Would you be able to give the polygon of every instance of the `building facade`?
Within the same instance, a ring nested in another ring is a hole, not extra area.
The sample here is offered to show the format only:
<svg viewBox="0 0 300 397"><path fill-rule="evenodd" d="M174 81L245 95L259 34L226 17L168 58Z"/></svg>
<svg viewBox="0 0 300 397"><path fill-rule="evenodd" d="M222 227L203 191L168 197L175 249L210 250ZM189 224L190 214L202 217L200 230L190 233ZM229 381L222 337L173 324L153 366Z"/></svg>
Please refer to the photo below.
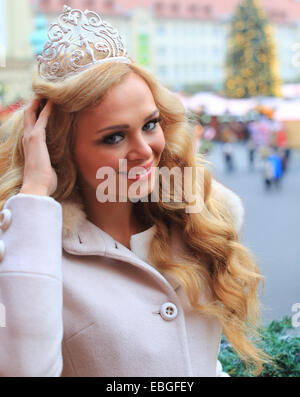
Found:
<svg viewBox="0 0 300 397"><path fill-rule="evenodd" d="M140 64L154 73L161 82L173 90L181 90L185 89L189 92L210 89L221 91L223 86L227 39L230 19L240 0L76 0L0 0L7 3L6 19L7 31L7 66L0 68L0 86L5 74L6 93L5 98L6 102L21 94L23 90L28 91L24 84L30 78L28 62L34 63L34 55L29 43L30 32L33 28L34 15L41 11L49 22L53 23L65 3L73 8L96 10L104 19L116 26L123 37L130 55ZM280 68L280 76L285 83L300 82L300 62L293 62L296 58L300 59L300 0L260 0L274 29Z"/></svg>
<svg viewBox="0 0 300 397"><path fill-rule="evenodd" d="M2 19L1 23L0 40L2 52L0 68L0 104L4 106L24 97L28 97L31 92L31 86L33 66L33 55L29 39L30 34L33 28L33 15L31 7L28 0L1 0L1 12Z"/></svg>

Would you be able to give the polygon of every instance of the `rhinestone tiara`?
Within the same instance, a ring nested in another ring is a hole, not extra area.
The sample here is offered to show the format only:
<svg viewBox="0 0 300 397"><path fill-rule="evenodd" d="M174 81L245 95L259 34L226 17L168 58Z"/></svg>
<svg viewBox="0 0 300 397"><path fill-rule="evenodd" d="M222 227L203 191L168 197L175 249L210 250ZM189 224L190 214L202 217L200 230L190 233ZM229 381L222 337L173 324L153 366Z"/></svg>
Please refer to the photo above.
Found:
<svg viewBox="0 0 300 397"><path fill-rule="evenodd" d="M131 63L130 59L121 37L115 28L107 22L103 21L100 15L95 12L88 10L83 11L78 9L74 9L65 5L63 8L63 13L58 16L58 22L50 25L48 31L48 40L44 46L42 53L37 57L38 65L38 72L41 78L50 81L59 81L87 69L96 64L111 61L119 61L125 63Z"/></svg>

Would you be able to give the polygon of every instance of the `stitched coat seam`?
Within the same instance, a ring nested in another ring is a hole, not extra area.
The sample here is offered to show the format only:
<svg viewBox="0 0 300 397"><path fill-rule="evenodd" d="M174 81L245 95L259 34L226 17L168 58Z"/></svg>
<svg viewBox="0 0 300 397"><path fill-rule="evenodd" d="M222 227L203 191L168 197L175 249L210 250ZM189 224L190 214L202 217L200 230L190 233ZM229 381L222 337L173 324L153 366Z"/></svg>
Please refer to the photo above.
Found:
<svg viewBox="0 0 300 397"><path fill-rule="evenodd" d="M32 272L19 271L7 270L9 271L0 272L0 277L4 275L16 275L29 276L33 276L49 278L62 282L63 281L59 278L55 276L49 274L45 274Z"/></svg>
<svg viewBox="0 0 300 397"><path fill-rule="evenodd" d="M66 339L65 337L65 343L67 343L74 337L79 335L79 334L87 329L96 323L95 321L93 322L87 326L84 327L75 333L70 336L69 335Z"/></svg>
<svg viewBox="0 0 300 397"><path fill-rule="evenodd" d="M74 364L68 347L66 341L63 341L63 344L68 355L69 360L71 368L72 368L73 372L76 377L80 377L79 376L77 372Z"/></svg>

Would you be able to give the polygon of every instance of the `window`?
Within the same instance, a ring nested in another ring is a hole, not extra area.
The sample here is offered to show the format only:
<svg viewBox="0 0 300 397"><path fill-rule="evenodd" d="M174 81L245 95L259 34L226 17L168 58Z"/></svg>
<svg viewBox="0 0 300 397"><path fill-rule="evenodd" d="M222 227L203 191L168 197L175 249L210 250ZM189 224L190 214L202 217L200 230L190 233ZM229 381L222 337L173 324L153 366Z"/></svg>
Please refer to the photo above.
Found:
<svg viewBox="0 0 300 397"><path fill-rule="evenodd" d="M173 12L177 12L179 9L179 4L177 3L173 3L171 6L171 11Z"/></svg>
<svg viewBox="0 0 300 397"><path fill-rule="evenodd" d="M191 13L193 14L197 12L197 8L198 8L196 4L190 4L188 8L190 12Z"/></svg>
<svg viewBox="0 0 300 397"><path fill-rule="evenodd" d="M166 33L166 29L165 25L161 24L159 24L156 29L158 35L165 35Z"/></svg>
<svg viewBox="0 0 300 397"><path fill-rule="evenodd" d="M163 57L166 56L167 52L166 47L158 47L157 52L158 55Z"/></svg>
<svg viewBox="0 0 300 397"><path fill-rule="evenodd" d="M109 8L112 8L115 4L114 5L114 0L106 0L104 3L105 6Z"/></svg>
<svg viewBox="0 0 300 397"><path fill-rule="evenodd" d="M161 77L165 77L167 74L167 67L163 65L162 64L159 68L159 74Z"/></svg>
<svg viewBox="0 0 300 397"><path fill-rule="evenodd" d="M89 9L93 9L94 7L94 2L95 4L94 0L86 0L85 2L85 6Z"/></svg>
<svg viewBox="0 0 300 397"><path fill-rule="evenodd" d="M159 2L157 3L155 3L155 8L157 12L162 11L163 7L163 3Z"/></svg>
<svg viewBox="0 0 300 397"><path fill-rule="evenodd" d="M39 5L42 11L43 10L47 12L47 10L50 5L50 0L41 0L39 4Z"/></svg>
<svg viewBox="0 0 300 397"><path fill-rule="evenodd" d="M212 12L212 6L208 5L204 6L203 9L204 13L209 14L213 13Z"/></svg>
<svg viewBox="0 0 300 397"><path fill-rule="evenodd" d="M269 14L268 12L270 18L285 19L286 19L287 15L285 11L283 10L269 10Z"/></svg>

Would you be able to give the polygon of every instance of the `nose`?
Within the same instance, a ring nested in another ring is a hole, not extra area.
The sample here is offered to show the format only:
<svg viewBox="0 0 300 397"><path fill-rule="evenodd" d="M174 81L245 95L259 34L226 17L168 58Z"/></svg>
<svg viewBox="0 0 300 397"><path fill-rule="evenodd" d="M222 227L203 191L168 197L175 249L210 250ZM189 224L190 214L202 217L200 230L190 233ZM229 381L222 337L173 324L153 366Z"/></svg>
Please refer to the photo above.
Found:
<svg viewBox="0 0 300 397"><path fill-rule="evenodd" d="M127 157L128 161L145 160L146 160L152 157L152 153L153 151L150 143L148 139L141 133L140 133L131 139L129 146Z"/></svg>

